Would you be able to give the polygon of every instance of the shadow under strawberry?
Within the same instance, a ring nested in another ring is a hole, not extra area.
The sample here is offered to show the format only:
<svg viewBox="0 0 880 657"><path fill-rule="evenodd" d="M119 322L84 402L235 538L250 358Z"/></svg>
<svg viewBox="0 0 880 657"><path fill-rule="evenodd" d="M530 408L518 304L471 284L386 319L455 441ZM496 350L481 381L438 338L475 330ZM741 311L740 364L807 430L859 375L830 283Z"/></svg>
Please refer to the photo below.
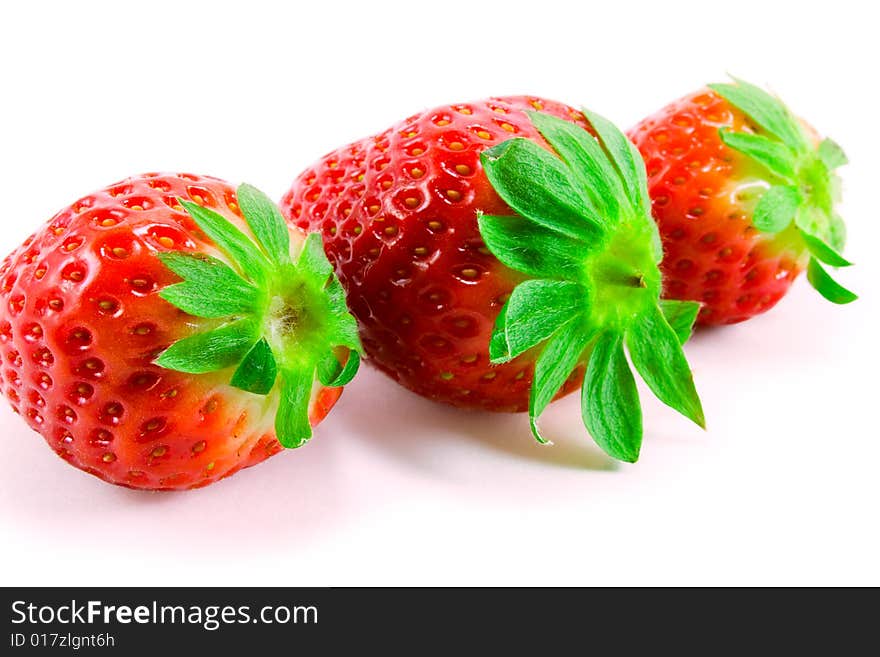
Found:
<svg viewBox="0 0 880 657"><path fill-rule="evenodd" d="M346 412L335 415L334 420L342 433L370 445L415 469L454 479L462 472L451 458L444 464L444 456L461 450L496 451L511 457L573 470L611 471L619 465L594 446L579 439L575 433L565 427L563 414L548 414L546 418L547 434L554 442L552 449L535 441L528 426L516 415L470 411L433 403L395 384L372 368L366 368L352 386L369 388L371 395L358 394L356 390L346 397ZM408 408L405 417L388 418L387 408ZM377 398L385 401L380 407L374 402ZM415 424L405 419L418 417Z"/></svg>

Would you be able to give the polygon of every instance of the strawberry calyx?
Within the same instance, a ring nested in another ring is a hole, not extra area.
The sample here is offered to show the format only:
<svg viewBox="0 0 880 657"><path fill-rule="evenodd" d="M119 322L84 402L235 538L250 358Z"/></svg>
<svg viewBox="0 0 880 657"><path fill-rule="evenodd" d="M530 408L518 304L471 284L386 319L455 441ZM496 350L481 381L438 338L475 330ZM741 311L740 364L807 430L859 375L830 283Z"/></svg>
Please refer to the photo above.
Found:
<svg viewBox="0 0 880 657"><path fill-rule="evenodd" d="M211 209L179 198L179 203L202 231L215 243L224 259L201 253L179 251L159 253L162 263L183 280L162 290L159 296L190 315L217 321L211 329L193 334L172 344L155 359L156 364L168 369L195 374L234 368L229 384L254 394L277 398L278 408L275 418L276 437L283 447L299 447L311 437L309 409L315 379L329 388L347 384L357 372L361 348L355 318L348 312L344 291L325 255L320 234L312 233L305 238L298 253L292 253L290 234L281 213L266 195L245 183L237 189L237 201L251 234L247 235L227 219Z"/></svg>
<svg viewBox="0 0 880 657"><path fill-rule="evenodd" d="M748 116L759 129L757 133L736 132L726 128L720 129L720 138L727 146L742 153L771 174L772 184L760 197L754 210L752 222L757 229L767 234L778 235L780 243L798 253L809 253L807 276L810 283L823 297L840 305L854 301L857 296L836 282L823 266L844 267L853 264L841 255L845 242L845 225L833 206L839 199L839 179L834 170L847 163L846 155L838 144L827 138L815 144L800 122L782 101L756 86L735 78L733 83L707 85L710 89Z"/></svg>
<svg viewBox="0 0 880 657"><path fill-rule="evenodd" d="M528 411L534 438L545 443L537 424L540 415L579 364L587 366L582 388L582 415L586 428L606 454L631 463L638 459L643 434L641 406L625 349L640 376L659 399L701 426L705 426L701 404L681 345L689 337L699 303L660 301L661 277L658 265L663 255L656 225L651 218L644 164L637 150L611 122L598 115L583 111L596 137L578 125L538 112L530 112L528 116L555 153L530 140L514 137L480 154L485 174L499 196L518 214L511 216L479 215L479 228L488 249L506 266L530 276L515 288L498 316L489 347L490 361L501 364L533 348L538 352Z"/></svg>

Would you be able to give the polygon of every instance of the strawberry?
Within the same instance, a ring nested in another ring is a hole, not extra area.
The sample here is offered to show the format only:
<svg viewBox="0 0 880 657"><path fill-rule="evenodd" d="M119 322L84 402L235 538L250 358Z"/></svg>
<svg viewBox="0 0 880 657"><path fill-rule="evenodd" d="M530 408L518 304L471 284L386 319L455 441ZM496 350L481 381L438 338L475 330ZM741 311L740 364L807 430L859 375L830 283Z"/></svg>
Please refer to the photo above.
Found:
<svg viewBox="0 0 880 657"><path fill-rule="evenodd" d="M326 251L348 293L367 354L378 368L419 395L457 406L498 411L529 411L533 435L543 442L536 419L552 399L582 386L585 424L602 448L616 458L634 462L638 456L642 435L641 413L633 377L623 351L626 344L637 370L659 398L702 425L702 412L678 338L688 334L697 304L672 303L660 305L659 240L649 213L643 164L636 150L615 127L598 115L586 116L563 104L534 97L507 97L444 106L411 116L386 131L331 152L299 176L281 201L282 212L295 226L323 232Z"/></svg>
<svg viewBox="0 0 880 657"><path fill-rule="evenodd" d="M676 101L634 127L629 134L646 162L652 207L664 244L664 297L702 302L698 320L702 325L740 322L772 308L785 294L796 277L806 268L809 282L826 298L836 303L848 303L857 297L834 281L821 263L837 267L851 265L840 253L845 241L844 224L834 209L840 183L834 171L847 160L841 148L829 139L819 141L810 127L798 120L780 100L748 83L738 80L731 84L715 84Z"/></svg>
<svg viewBox="0 0 880 657"><path fill-rule="evenodd" d="M8 257L0 268L0 334L2 390L13 408L68 462L111 483L142 489L185 489L206 485L309 439L312 429L330 410L358 364L356 323L346 310L342 289L324 255L319 237L287 228L275 204L247 184L235 189L219 179L185 174L148 174L128 179L87 196L58 213Z"/></svg>

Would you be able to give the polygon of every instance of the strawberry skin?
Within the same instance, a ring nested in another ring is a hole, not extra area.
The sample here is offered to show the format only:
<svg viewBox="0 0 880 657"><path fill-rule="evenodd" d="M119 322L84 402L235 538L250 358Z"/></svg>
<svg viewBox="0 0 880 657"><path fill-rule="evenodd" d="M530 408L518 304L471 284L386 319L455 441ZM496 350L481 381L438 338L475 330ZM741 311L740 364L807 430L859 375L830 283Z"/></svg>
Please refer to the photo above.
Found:
<svg viewBox="0 0 880 657"><path fill-rule="evenodd" d="M170 345L217 325L217 320L191 316L159 296L180 279L156 256L178 251L224 257L222 252L179 204L187 200L215 211L235 225L244 226L234 187L218 179L204 176L153 173L130 178L82 198L60 212L7 257L0 268L0 335L2 391L13 408L65 461L110 483L141 489L184 489L204 486L263 460L281 450L273 425L275 413L264 397L229 386L229 368L195 374L172 370L157 364L157 358ZM313 425L321 421L338 398L342 388L316 386L312 391L309 415ZM305 236L290 230L293 243L301 245Z"/></svg>
<svg viewBox="0 0 880 657"><path fill-rule="evenodd" d="M656 396L702 427L703 411L681 345L690 333L698 304L660 300L660 239L650 213L643 163L636 149L610 121L596 114L537 97L513 96L443 106L414 115L384 132L336 150L302 173L281 200L281 210L291 224L323 234L327 254L348 294L366 352L377 367L409 389L427 398L461 407L497 411L526 411L535 440L545 442L536 422L551 400L581 387L583 425L610 456L633 463L638 457L642 439L642 418L637 388L625 349L639 374Z"/></svg>
<svg viewBox="0 0 880 657"><path fill-rule="evenodd" d="M528 406L535 354L531 352L497 367L489 363L488 346L495 318L522 275L503 265L485 248L477 223L477 209L487 214L505 214L510 212L485 178L479 153L515 135L547 145L529 120L524 110L538 110L584 126L583 114L563 104L535 97L515 96L440 107L410 117L385 132L331 152L298 177L280 203L283 212L297 227L322 232L328 255L349 294L353 313L358 318L364 347L373 364L406 387L423 396L462 407L501 411L524 411ZM575 390L582 369L574 372L559 395Z"/></svg>
<svg viewBox="0 0 880 657"><path fill-rule="evenodd" d="M791 215L781 230L770 232L757 227L754 218L761 196L774 185L790 185L803 191L803 208L810 204L809 191L814 176L809 170L819 141L810 129L786 116L794 134L807 145L791 159L797 163L792 172L784 175L724 141L724 133L768 136L768 131L752 116L722 95L726 87L755 89L741 82L738 86L720 84L718 93L707 87L678 100L638 124L627 133L645 159L653 215L658 224L664 247L663 273L665 298L699 301L702 305L697 322L706 325L737 323L769 310L785 295L794 280L810 265L811 253ZM820 171L821 187L837 188L832 165ZM833 225L821 237L838 249L843 245L842 231L836 236ZM830 201L819 203L822 213L833 213ZM768 104L772 101L759 95L760 102ZM796 153L796 145L788 150ZM773 139L782 148L788 147Z"/></svg>

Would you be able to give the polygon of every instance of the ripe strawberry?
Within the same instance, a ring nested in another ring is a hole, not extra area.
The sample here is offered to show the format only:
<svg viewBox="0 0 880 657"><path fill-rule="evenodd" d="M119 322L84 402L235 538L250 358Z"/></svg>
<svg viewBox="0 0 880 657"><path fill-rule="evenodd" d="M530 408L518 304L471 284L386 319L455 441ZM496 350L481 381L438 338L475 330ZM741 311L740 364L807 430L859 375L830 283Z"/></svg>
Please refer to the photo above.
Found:
<svg viewBox="0 0 880 657"><path fill-rule="evenodd" d="M622 134L602 117L584 115L560 103L533 97L510 97L444 106L412 116L380 134L333 151L299 176L281 202L282 212L297 226L323 232L326 251L348 293L367 353L379 369L420 395L457 406L502 411L529 410L534 437L543 441L534 421L553 398L571 391L584 382L584 419L593 436L613 457L635 461L641 441L641 414L632 376L622 348L626 342L637 369L659 398L702 425L702 412L680 344L660 308L659 240L649 214L643 162ZM670 319L685 336L696 313L696 304L666 304Z"/></svg>
<svg viewBox="0 0 880 657"><path fill-rule="evenodd" d="M357 365L357 351L352 351L342 373L336 359L358 347L355 321L346 311L342 290L322 250L319 237L288 229L275 205L255 189L243 184L237 191L219 179L185 174L148 174L128 179L87 196L58 213L8 257L0 268L0 334L2 390L14 409L69 463L109 482L142 489L183 489L207 485L309 438L310 424L317 424L332 407ZM240 231L248 225L250 238Z"/></svg>
<svg viewBox="0 0 880 657"><path fill-rule="evenodd" d="M703 324L724 324L742 321L770 309L783 297L798 274L807 267L809 281L823 296L836 303L848 303L857 297L833 281L820 263L841 267L851 264L840 255L846 231L833 206L839 195L839 181L833 170L847 161L841 148L829 139L821 141L776 98L747 83L738 80L733 84L716 84L678 100L637 125L628 133L646 161L650 196L664 246L664 297L703 302L698 321Z"/></svg>

